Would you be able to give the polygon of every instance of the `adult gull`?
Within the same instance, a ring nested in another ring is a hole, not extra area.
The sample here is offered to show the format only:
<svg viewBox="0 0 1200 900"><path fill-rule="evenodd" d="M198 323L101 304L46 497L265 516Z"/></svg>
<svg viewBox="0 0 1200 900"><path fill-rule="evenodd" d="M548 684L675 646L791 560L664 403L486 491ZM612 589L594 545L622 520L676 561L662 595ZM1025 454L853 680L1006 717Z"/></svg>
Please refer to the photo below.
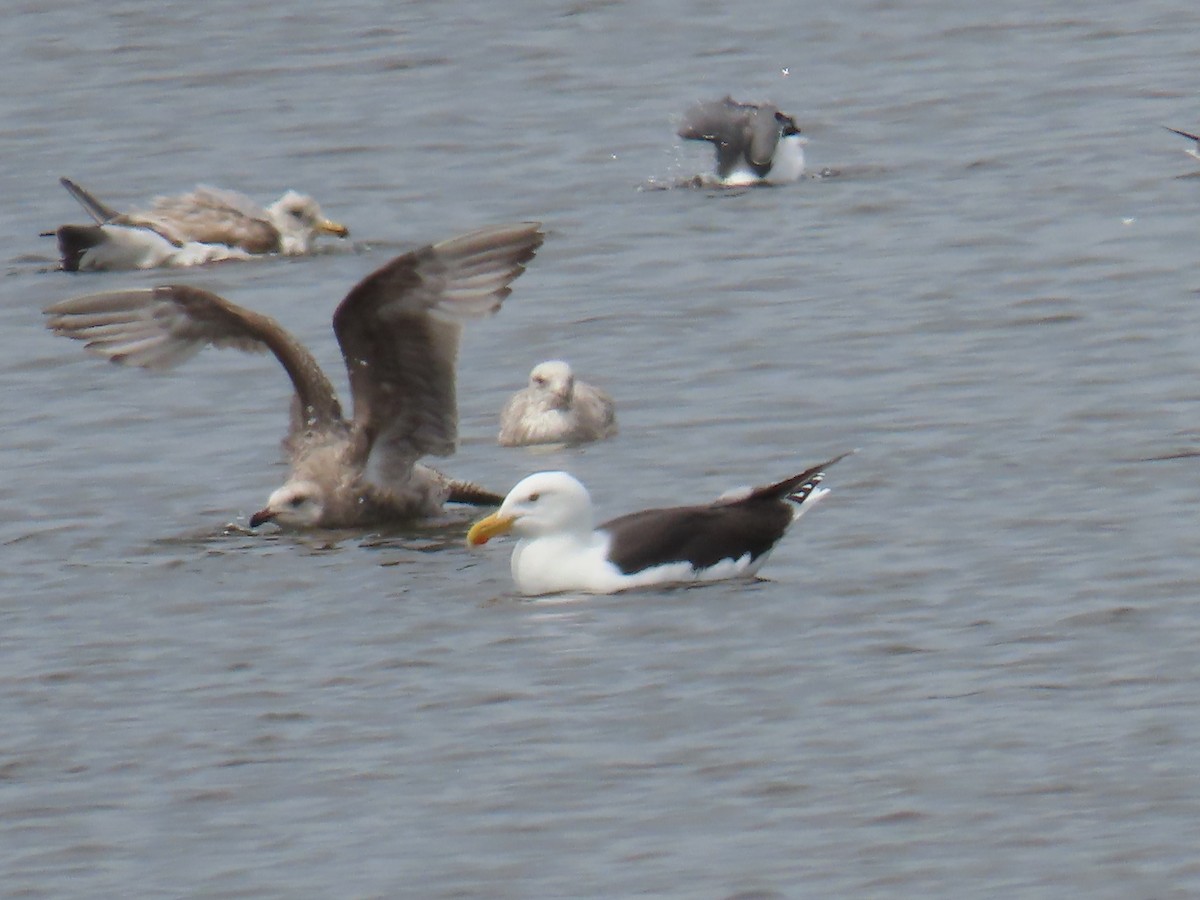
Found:
<svg viewBox="0 0 1200 900"><path fill-rule="evenodd" d="M92 217L95 225L63 225L56 230L62 267L66 271L136 269L189 266L227 259L244 259L263 254L303 255L312 252L319 234L347 237L348 228L326 218L314 198L290 190L269 206L263 208L241 193L201 185L189 194L156 197L149 209L120 213L68 178L60 178L60 182Z"/></svg>
<svg viewBox="0 0 1200 900"><path fill-rule="evenodd" d="M58 334L86 341L88 349L118 363L150 369L171 368L209 345L251 351L270 350L284 367L295 389L291 427L285 445L290 456L291 474L250 521L252 528L270 520L289 527L350 527L436 515L445 501L494 506L501 498L469 483L454 481L417 461L425 455L448 456L455 451L457 436L455 365L463 322L495 312L544 239L538 222L484 228L398 256L359 282L336 308L332 324L348 371L354 417L345 418L332 384L308 350L269 317L238 306L206 290L180 285L97 293L60 302L47 308L47 326Z"/></svg>
<svg viewBox="0 0 1200 900"><path fill-rule="evenodd" d="M531 370L527 387L513 395L502 410L498 443L503 446L523 446L545 444L577 444L600 440L616 434L617 428L613 401L606 392L577 378L567 362L559 360L541 362Z"/></svg>
<svg viewBox="0 0 1200 900"><path fill-rule="evenodd" d="M819 486L827 469L849 454L843 454L774 484L727 494L708 504L646 510L627 514L595 527L591 499L584 485L566 472L539 472L525 478L510 491L498 510L475 523L468 532L468 546L480 546L496 535L511 533L519 538L511 558L512 574L518 590L527 596L572 591L603 594L655 585L710 581L754 575L792 523L829 493Z"/></svg>
<svg viewBox="0 0 1200 900"><path fill-rule="evenodd" d="M804 172L804 140L794 119L771 104L740 103L727 96L721 100L698 102L686 114L676 134L683 139L709 141L715 146L718 177L722 184L739 186L760 183L778 184L797 180Z"/></svg>

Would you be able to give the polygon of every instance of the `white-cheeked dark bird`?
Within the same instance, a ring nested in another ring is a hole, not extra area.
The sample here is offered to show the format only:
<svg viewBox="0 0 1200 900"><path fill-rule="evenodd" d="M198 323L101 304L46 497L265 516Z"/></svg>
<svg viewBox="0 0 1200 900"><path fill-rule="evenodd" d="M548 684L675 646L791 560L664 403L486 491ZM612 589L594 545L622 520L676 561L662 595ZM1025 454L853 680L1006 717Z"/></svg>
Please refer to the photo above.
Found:
<svg viewBox="0 0 1200 900"><path fill-rule="evenodd" d="M418 462L423 455L448 456L456 449L458 421L455 380L456 359L463 323L495 312L544 239L538 222L487 227L398 256L359 282L337 307L332 324L348 370L354 417L346 419L332 385L310 352L271 318L240 307L206 290L180 285L98 293L60 302L47 308L47 326L56 333L88 342L86 348L120 364L151 369L170 368L209 346L273 352L286 371L295 389L290 432L285 443L292 467L287 480L249 520L252 528L270 520L287 527L355 527L378 523L409 521L438 514L445 501L495 506L502 498L470 483L455 481Z"/></svg>
<svg viewBox="0 0 1200 900"><path fill-rule="evenodd" d="M1184 151L1194 158L1200 160L1200 135L1195 134L1172 128L1168 126L1162 126L1167 130L1175 134L1188 139L1194 144L1190 147Z"/></svg>
<svg viewBox="0 0 1200 900"><path fill-rule="evenodd" d="M676 134L683 139L709 141L715 146L718 178L723 185L738 186L760 183L780 184L795 181L805 172L804 140L794 119L771 104L740 103L727 96L721 100L700 102L687 112Z"/></svg>
<svg viewBox="0 0 1200 900"><path fill-rule="evenodd" d="M501 413L498 443L503 446L523 446L553 444L575 445L605 439L617 433L614 403L606 392L577 378L566 361L551 360L537 364L530 373L528 385L509 399Z"/></svg>
<svg viewBox="0 0 1200 900"><path fill-rule="evenodd" d="M591 499L584 485L566 472L540 472L526 477L511 490L498 510L475 523L468 532L468 546L479 546L498 535L510 533L519 538L511 558L512 575L519 592L531 596L567 592L604 594L651 586L712 581L754 575L793 522L819 502L829 491L819 486L828 468L849 454L843 454L776 483L728 494L709 504L645 510L622 516L595 527Z"/></svg>
<svg viewBox="0 0 1200 900"><path fill-rule="evenodd" d="M68 271L145 269L163 267L185 267L229 259L245 259L264 254L301 255L312 252L320 234L347 237L348 228L325 217L315 199L291 190L265 208L240 193L200 185L189 194L156 197L149 209L120 213L68 178L60 178L61 183L95 221L90 225L64 225L56 230L62 268Z"/></svg>

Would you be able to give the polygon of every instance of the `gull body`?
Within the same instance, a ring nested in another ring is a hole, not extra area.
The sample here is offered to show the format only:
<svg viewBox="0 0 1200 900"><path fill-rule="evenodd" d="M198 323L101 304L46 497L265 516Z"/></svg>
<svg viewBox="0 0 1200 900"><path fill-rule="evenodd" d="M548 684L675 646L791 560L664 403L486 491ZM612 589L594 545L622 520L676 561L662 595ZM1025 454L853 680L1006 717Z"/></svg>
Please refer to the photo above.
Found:
<svg viewBox="0 0 1200 900"><path fill-rule="evenodd" d="M818 487L827 468L843 458L844 454L776 483L723 496L708 504L645 510L625 515L596 526L590 494L577 479L565 472L533 473L513 487L497 511L475 523L468 533L468 545L479 546L498 535L511 533L518 538L510 564L516 588L526 596L573 591L603 594L657 585L699 582L754 576L792 523L819 502L829 491Z"/></svg>
<svg viewBox="0 0 1200 900"><path fill-rule="evenodd" d="M312 252L320 235L329 234L344 237L349 233L345 226L327 219L313 198L290 190L266 208L239 193L201 185L185 195L157 197L148 209L120 213L68 178L59 181L92 217L95 225L62 225L56 232L63 269L70 271L184 267L227 259L244 259L263 254L301 255Z"/></svg>
<svg viewBox="0 0 1200 900"><path fill-rule="evenodd" d="M346 364L354 406L353 417L346 418L331 383L309 351L273 320L194 286L178 285L90 294L47 307L47 327L58 334L86 341L88 349L120 364L151 369L171 368L208 346L272 352L288 374L295 390L291 427L285 443L292 464L289 478L249 520L252 527L271 520L290 527L346 527L417 519L438 514L444 501L494 506L501 498L470 483L452 480L419 462L426 455L449 456L457 443L456 367L459 338L464 322L496 312L544 238L537 222L484 228L398 256L359 282L338 306L332 322Z"/></svg>
<svg viewBox="0 0 1200 900"><path fill-rule="evenodd" d="M600 440L615 435L617 430L613 400L607 393L577 378L568 363L559 360L541 362L531 371L527 387L516 393L507 403L502 411L498 443L503 446L523 446L547 444L578 444Z"/></svg>
<svg viewBox="0 0 1200 900"><path fill-rule="evenodd" d="M676 134L683 139L708 141L714 145L717 165L717 178L726 186L741 186L760 183L777 184L795 181L803 174L805 165L804 150L805 141L794 118L770 104L740 103L727 96L721 100L700 102L688 110Z"/></svg>

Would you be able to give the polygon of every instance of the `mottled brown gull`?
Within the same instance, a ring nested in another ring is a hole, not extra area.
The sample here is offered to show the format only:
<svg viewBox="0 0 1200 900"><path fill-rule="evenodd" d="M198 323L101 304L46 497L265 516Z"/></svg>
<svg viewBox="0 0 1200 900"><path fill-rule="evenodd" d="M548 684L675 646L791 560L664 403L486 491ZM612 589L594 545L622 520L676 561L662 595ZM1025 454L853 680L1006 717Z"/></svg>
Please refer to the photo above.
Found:
<svg viewBox="0 0 1200 900"><path fill-rule="evenodd" d="M519 538L511 557L511 571L518 590L528 596L573 591L604 594L657 585L713 581L754 575L794 521L813 507L829 492L819 486L827 469L847 455L843 454L774 484L732 492L708 504L644 510L630 513L595 527L591 499L585 487L567 472L539 472L525 478L512 489L498 510L475 523L468 532L468 546L480 546L496 535L511 533Z"/></svg>
<svg viewBox="0 0 1200 900"><path fill-rule="evenodd" d="M804 172L804 140L794 119L771 104L740 103L727 96L721 100L700 102L688 110L676 134L683 139L710 141L715 146L718 178L724 185L745 185L759 183L783 183L797 180Z"/></svg>
<svg viewBox="0 0 1200 900"><path fill-rule="evenodd" d="M61 183L94 219L95 225L62 225L56 233L63 267L66 271L136 269L189 266L227 259L243 259L262 254L300 255L312 252L319 234L348 236L348 228L326 218L313 198L290 190L272 204L263 208L241 193L201 185L189 194L156 197L149 209L120 213L68 178L60 178Z"/></svg>
<svg viewBox="0 0 1200 900"><path fill-rule="evenodd" d="M498 443L503 446L522 446L546 444L578 444L600 440L616 434L617 428L613 401L606 392L576 378L569 364L560 360L550 360L539 364L531 371L527 387L512 396L502 411Z"/></svg>
<svg viewBox="0 0 1200 900"><path fill-rule="evenodd" d="M270 350L285 368L295 389L291 429L286 442L292 467L288 479L250 520L251 527L270 521L293 527L349 527L437 515L444 501L495 505L501 498L469 483L454 481L417 461L425 455L452 455L457 441L455 370L462 323L495 312L544 239L538 223L520 223L485 228L398 256L359 282L336 308L333 327L347 367L354 408L353 418L345 419L334 388L309 351L271 318L238 306L204 289L179 285L99 293L62 301L47 308L47 326L58 334L86 341L88 349L118 363L152 369L171 368L209 345L251 351Z"/></svg>

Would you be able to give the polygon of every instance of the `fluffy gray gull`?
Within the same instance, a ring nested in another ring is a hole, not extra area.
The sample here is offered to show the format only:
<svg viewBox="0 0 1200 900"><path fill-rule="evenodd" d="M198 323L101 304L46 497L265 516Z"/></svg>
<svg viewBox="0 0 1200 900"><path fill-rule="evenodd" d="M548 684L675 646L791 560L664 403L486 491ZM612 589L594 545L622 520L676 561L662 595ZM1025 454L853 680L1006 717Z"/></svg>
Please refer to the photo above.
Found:
<svg viewBox="0 0 1200 900"><path fill-rule="evenodd" d="M617 431L613 401L606 392L576 378L569 364L560 360L551 360L537 364L530 373L528 386L515 394L502 410L498 443L503 446L523 446L545 444L577 444L600 440L615 435Z"/></svg>
<svg viewBox="0 0 1200 900"><path fill-rule="evenodd" d="M326 218L313 198L290 190L265 209L243 194L201 185L186 195L156 197L149 209L120 213L68 178L60 178L61 183L94 219L95 225L63 225L55 232L64 271L138 269L190 266L227 259L244 259L263 254L302 255L313 251L317 237L324 233L346 238L349 229Z"/></svg>
<svg viewBox="0 0 1200 900"><path fill-rule="evenodd" d="M250 520L252 528L270 520L287 527L351 527L437 515L445 501L495 506L502 499L470 483L454 481L417 462L424 455L448 456L455 451L457 438L455 368L462 323L495 312L544 239L538 222L491 226L401 255L358 282L336 309L332 324L347 367L354 417L345 419L332 384L308 350L269 317L240 307L206 290L180 285L97 293L60 302L47 308L47 326L56 333L88 342L86 348L121 364L159 370L174 366L209 345L251 351L270 350L284 367L295 389L290 432L285 442L292 468L286 481Z"/></svg>
<svg viewBox="0 0 1200 900"><path fill-rule="evenodd" d="M1200 135L1195 134L1172 128L1166 126L1162 126L1167 130L1175 134L1193 141L1193 146L1187 148L1185 152L1196 159L1200 159Z"/></svg>
<svg viewBox="0 0 1200 900"><path fill-rule="evenodd" d="M715 145L718 178L725 185L746 185L758 183L783 183L797 180L804 172L804 140L794 119L771 104L740 103L727 96L721 100L700 102L687 112L676 134L683 139L709 141Z"/></svg>
<svg viewBox="0 0 1200 900"><path fill-rule="evenodd" d="M625 515L594 527L592 502L585 486L566 472L540 472L526 477L511 490L498 510L475 523L468 532L468 546L480 546L494 536L511 532L519 538L511 558L512 575L520 593L534 595L572 591L602 594L649 586L719 580L755 574L792 523L819 502L829 491L818 487L828 468L849 454L843 454L774 484L730 493L704 505L651 509Z"/></svg>

